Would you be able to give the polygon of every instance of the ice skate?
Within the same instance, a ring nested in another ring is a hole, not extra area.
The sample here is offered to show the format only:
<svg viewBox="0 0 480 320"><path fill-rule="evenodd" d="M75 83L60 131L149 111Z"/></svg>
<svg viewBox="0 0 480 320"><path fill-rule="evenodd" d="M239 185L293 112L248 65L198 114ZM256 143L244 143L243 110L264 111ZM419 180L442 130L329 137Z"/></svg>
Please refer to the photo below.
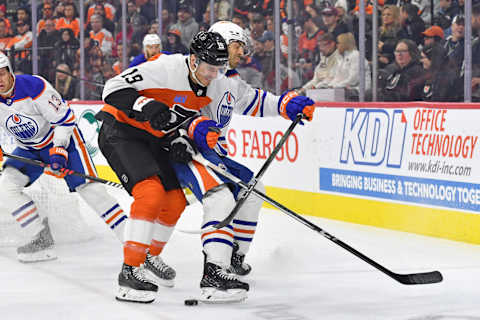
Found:
<svg viewBox="0 0 480 320"><path fill-rule="evenodd" d="M247 291L249 290L249 286L247 283L239 281L237 277L232 273L228 272L226 268L209 262L206 262L204 266L204 273L200 283L201 293L199 300L209 303L220 303L239 302L245 300L247 297Z"/></svg>
<svg viewBox="0 0 480 320"><path fill-rule="evenodd" d="M17 248L17 259L21 262L26 263L53 260L57 258L54 248L54 240L50 231L50 228L48 224L48 218L42 219L43 229L28 243L24 245Z"/></svg>
<svg viewBox="0 0 480 320"><path fill-rule="evenodd" d="M158 287L146 279L143 265L139 267L134 267L123 263L122 269L118 277L119 288L116 297L117 300L124 301L144 303L150 303L154 301L157 293Z"/></svg>
<svg viewBox="0 0 480 320"><path fill-rule="evenodd" d="M243 262L245 258L245 255L238 252L239 248L239 247L238 243L234 242L233 246L233 250L232 255L230 268L229 266L228 271L235 274L239 276L243 276L248 275L251 271L252 269L250 265Z"/></svg>
<svg viewBox="0 0 480 320"><path fill-rule="evenodd" d="M174 280L176 276L175 270L164 262L160 256L154 256L148 253L144 264L145 268L145 274L147 279L157 285L168 287L174 287Z"/></svg>

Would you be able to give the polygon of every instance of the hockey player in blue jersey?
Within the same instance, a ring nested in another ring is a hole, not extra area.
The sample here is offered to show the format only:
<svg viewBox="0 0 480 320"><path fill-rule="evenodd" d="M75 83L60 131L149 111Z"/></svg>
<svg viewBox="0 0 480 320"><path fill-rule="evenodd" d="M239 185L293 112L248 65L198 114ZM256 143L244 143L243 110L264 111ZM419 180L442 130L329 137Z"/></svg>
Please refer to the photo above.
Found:
<svg viewBox="0 0 480 320"><path fill-rule="evenodd" d="M81 177L63 174L58 170L66 168L92 176L97 176L95 167L87 151L82 134L77 125L73 111L56 90L43 77L28 75L14 75L9 60L4 54L0 52L0 124L3 129L14 137L17 145L12 154L26 158L37 160L50 164L50 168L44 172L63 178L71 192L77 191L80 196L105 222L122 242L124 228L127 217L115 199L108 194L102 184L85 180ZM55 259L54 243L46 217L42 219L33 200L24 192L24 188L34 183L45 170L40 167L9 158L5 161L3 173L0 179L0 206L8 211L19 225L30 237L28 243L17 248L18 259L22 262L31 262Z"/></svg>
<svg viewBox="0 0 480 320"><path fill-rule="evenodd" d="M147 61L151 58L160 53L161 53L162 47L161 41L160 37L156 34L146 34L143 40L143 49L144 53L142 53L135 57L130 63L128 67L132 67L140 64Z"/></svg>

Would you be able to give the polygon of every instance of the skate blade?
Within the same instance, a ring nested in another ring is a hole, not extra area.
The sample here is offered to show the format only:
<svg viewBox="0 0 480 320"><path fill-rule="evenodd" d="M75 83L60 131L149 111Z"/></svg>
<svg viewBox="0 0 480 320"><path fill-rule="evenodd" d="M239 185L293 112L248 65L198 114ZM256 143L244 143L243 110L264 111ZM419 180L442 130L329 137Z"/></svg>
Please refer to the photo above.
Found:
<svg viewBox="0 0 480 320"><path fill-rule="evenodd" d="M157 293L157 292L148 291L142 290L136 290L131 288L125 287L119 287L116 297L117 300L122 301L140 303L151 303L155 300Z"/></svg>
<svg viewBox="0 0 480 320"><path fill-rule="evenodd" d="M152 282L158 286L161 286L170 288L174 287L175 283L174 284L174 279L169 280L161 278L157 276L151 271L149 269L145 269L145 270L144 274L147 279L148 280Z"/></svg>
<svg viewBox="0 0 480 320"><path fill-rule="evenodd" d="M43 250L31 253L19 253L17 254L17 258L20 262L25 263L32 263L46 261L58 259L56 253L54 249L45 249L47 250Z"/></svg>
<svg viewBox="0 0 480 320"><path fill-rule="evenodd" d="M201 293L197 300L203 303L212 304L234 303L241 302L247 299L247 291L242 289L230 289L225 291L219 290L215 288L202 288Z"/></svg>

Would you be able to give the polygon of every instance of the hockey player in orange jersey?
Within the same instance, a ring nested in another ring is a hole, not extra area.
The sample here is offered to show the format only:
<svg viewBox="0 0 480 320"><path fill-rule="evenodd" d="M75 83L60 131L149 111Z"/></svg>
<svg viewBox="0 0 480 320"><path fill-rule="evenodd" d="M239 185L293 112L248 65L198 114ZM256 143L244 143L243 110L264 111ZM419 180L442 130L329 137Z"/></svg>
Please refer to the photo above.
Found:
<svg viewBox="0 0 480 320"><path fill-rule="evenodd" d="M119 300L139 302L153 302L158 289L157 285L166 280L173 286L174 270L163 262L159 255L169 239L175 225L186 204L185 197L170 162L173 157L175 161L176 150L182 150L183 144L177 140L179 127L190 131L197 141L210 148L216 145L218 133L208 128L216 125L206 117L199 117L199 110L211 102L206 90L224 90L222 82L214 80L224 77L228 60L228 52L225 42L221 36L216 33L201 32L195 36L192 42L192 54L188 57L181 55L161 55L157 58L126 70L106 83L103 94L103 99L107 104L96 117L104 122L99 134L99 146L103 154L128 192L133 196L130 218L127 222L124 247L124 262L118 278L119 288L115 298ZM216 86L209 86L214 81Z"/></svg>

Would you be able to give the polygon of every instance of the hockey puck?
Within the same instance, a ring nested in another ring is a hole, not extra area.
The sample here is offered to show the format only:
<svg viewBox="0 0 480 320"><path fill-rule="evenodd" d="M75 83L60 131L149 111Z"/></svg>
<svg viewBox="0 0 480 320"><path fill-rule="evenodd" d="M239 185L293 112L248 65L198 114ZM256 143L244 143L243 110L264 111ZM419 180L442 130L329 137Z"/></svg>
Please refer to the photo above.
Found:
<svg viewBox="0 0 480 320"><path fill-rule="evenodd" d="M189 306L193 306L198 305L198 300L196 299L186 299L184 302L185 305Z"/></svg>

